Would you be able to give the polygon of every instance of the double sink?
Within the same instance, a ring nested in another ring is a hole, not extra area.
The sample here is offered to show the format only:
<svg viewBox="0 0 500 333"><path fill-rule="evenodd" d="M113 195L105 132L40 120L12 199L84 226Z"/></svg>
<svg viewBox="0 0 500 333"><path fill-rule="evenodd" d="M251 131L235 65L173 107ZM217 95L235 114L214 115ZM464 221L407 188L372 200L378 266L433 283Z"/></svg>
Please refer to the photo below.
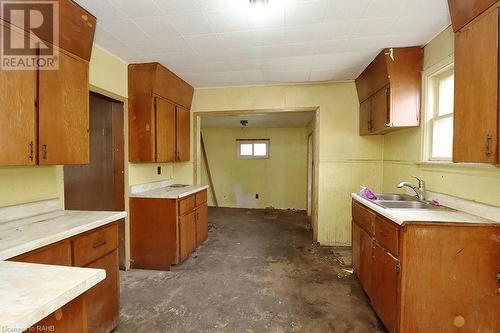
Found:
<svg viewBox="0 0 500 333"><path fill-rule="evenodd" d="M452 209L442 206L433 205L426 201L420 201L417 197L403 194L376 194L377 198L376 200L369 200L381 207L388 209L400 209L423 210L450 210Z"/></svg>

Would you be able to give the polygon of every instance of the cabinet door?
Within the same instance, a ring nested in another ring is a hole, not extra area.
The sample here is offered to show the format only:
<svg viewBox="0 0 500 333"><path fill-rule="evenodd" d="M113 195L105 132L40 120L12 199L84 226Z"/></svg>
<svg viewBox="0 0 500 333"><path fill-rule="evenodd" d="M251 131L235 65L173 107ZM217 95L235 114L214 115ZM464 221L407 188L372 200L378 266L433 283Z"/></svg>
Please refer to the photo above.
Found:
<svg viewBox="0 0 500 333"><path fill-rule="evenodd" d="M119 263L118 248L107 255L85 267L91 268L104 269L106 272L106 278L98 284L86 292L87 303L88 333L107 333L112 331L118 324L119 306Z"/></svg>
<svg viewBox="0 0 500 333"><path fill-rule="evenodd" d="M389 332L395 332L397 321L397 292L398 294L399 261L387 252L377 244L374 246L373 253L373 261L372 270L373 268L372 282L374 287L371 300L375 311Z"/></svg>
<svg viewBox="0 0 500 333"><path fill-rule="evenodd" d="M360 247L359 272L358 277L365 291L370 298L374 297L373 296L372 285L372 269L373 241L370 235L367 234L364 230L360 229Z"/></svg>
<svg viewBox="0 0 500 333"><path fill-rule="evenodd" d="M37 76L36 71L28 70L0 70L0 103L1 107L0 116L0 166L27 165L32 165L36 164L36 125L35 121L36 117L35 101L36 97L36 84ZM24 45L24 35L13 30L10 35ZM8 29L6 25L3 29Z"/></svg>
<svg viewBox="0 0 500 333"><path fill-rule="evenodd" d="M449 10L450 8L450 14L453 26L455 32L461 28L494 4L497 0L448 0Z"/></svg>
<svg viewBox="0 0 500 333"><path fill-rule="evenodd" d="M368 99L361 103L360 106L359 128L359 134L362 135L367 135L371 134L371 122L372 124L371 117L371 98L368 98Z"/></svg>
<svg viewBox="0 0 500 333"><path fill-rule="evenodd" d="M180 261L183 262L196 247L196 227L195 216L196 212L194 211L190 213L179 218L180 238Z"/></svg>
<svg viewBox="0 0 500 333"><path fill-rule="evenodd" d="M39 162L43 165L66 164L89 164L89 90L88 63L72 56L60 50L59 55L59 70L45 70L39 72L39 146L40 155Z"/></svg>
<svg viewBox="0 0 500 333"><path fill-rule="evenodd" d="M176 145L177 149L177 161L190 161L190 111L181 107L177 106L176 111L177 127L176 125L177 137Z"/></svg>
<svg viewBox="0 0 500 333"><path fill-rule="evenodd" d="M453 147L453 162L460 162L496 163L498 151L498 82L499 71L498 62L498 45L499 31L498 9L494 9L480 19L466 26L455 35L455 105Z"/></svg>
<svg viewBox="0 0 500 333"><path fill-rule="evenodd" d="M24 332L60 332L83 333L91 332L87 328L87 319L85 315L86 298L86 294L83 294L63 306L37 323Z"/></svg>
<svg viewBox="0 0 500 333"><path fill-rule="evenodd" d="M196 221L196 244L199 245L205 241L208 237L208 211L207 204L205 203L198 207L196 212L197 216Z"/></svg>
<svg viewBox="0 0 500 333"><path fill-rule="evenodd" d="M352 266L354 271L358 277L359 279L360 267L360 256L361 250L360 237L361 229L353 220L352 223Z"/></svg>
<svg viewBox="0 0 500 333"><path fill-rule="evenodd" d="M171 162L175 161L175 139L176 135L175 130L175 113L176 115L175 105L161 98L156 97L155 100L156 122L156 162Z"/></svg>
<svg viewBox="0 0 500 333"><path fill-rule="evenodd" d="M390 121L390 87L385 87L372 96L371 118L372 120L372 132L377 133L381 132L387 129Z"/></svg>

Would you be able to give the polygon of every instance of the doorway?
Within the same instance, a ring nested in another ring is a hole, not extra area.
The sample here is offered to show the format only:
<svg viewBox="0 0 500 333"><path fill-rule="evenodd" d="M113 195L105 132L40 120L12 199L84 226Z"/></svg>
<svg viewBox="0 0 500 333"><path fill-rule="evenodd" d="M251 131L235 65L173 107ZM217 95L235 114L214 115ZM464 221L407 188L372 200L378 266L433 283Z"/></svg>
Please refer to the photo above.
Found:
<svg viewBox="0 0 500 333"><path fill-rule="evenodd" d="M90 93L90 163L86 165L64 165L64 183L65 209L72 210L107 211L125 211L124 148L124 107L123 103L96 93ZM125 224L122 220L119 224L119 239L120 267L125 267Z"/></svg>

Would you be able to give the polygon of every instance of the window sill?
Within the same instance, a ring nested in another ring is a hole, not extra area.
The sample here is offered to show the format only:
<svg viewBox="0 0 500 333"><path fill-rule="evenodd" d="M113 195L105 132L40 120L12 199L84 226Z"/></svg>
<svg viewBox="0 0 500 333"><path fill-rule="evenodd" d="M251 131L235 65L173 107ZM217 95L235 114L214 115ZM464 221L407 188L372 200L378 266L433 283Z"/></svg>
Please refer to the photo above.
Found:
<svg viewBox="0 0 500 333"><path fill-rule="evenodd" d="M418 161L414 164L425 167L425 166L434 167L432 166L439 167L462 168L472 168L493 169L500 169L500 165L489 164L483 163L456 163L449 161Z"/></svg>

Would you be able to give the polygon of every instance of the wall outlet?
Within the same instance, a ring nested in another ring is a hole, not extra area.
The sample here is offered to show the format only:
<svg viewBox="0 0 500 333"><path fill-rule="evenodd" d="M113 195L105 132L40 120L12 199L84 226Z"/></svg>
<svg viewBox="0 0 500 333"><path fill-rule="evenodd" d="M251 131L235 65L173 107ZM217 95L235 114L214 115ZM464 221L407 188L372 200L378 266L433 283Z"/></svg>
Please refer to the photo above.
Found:
<svg viewBox="0 0 500 333"><path fill-rule="evenodd" d="M162 171L161 166L158 166L157 169L157 174L160 175L161 175Z"/></svg>
<svg viewBox="0 0 500 333"><path fill-rule="evenodd" d="M257 199L259 199L259 194L256 194L255 197Z"/></svg>

